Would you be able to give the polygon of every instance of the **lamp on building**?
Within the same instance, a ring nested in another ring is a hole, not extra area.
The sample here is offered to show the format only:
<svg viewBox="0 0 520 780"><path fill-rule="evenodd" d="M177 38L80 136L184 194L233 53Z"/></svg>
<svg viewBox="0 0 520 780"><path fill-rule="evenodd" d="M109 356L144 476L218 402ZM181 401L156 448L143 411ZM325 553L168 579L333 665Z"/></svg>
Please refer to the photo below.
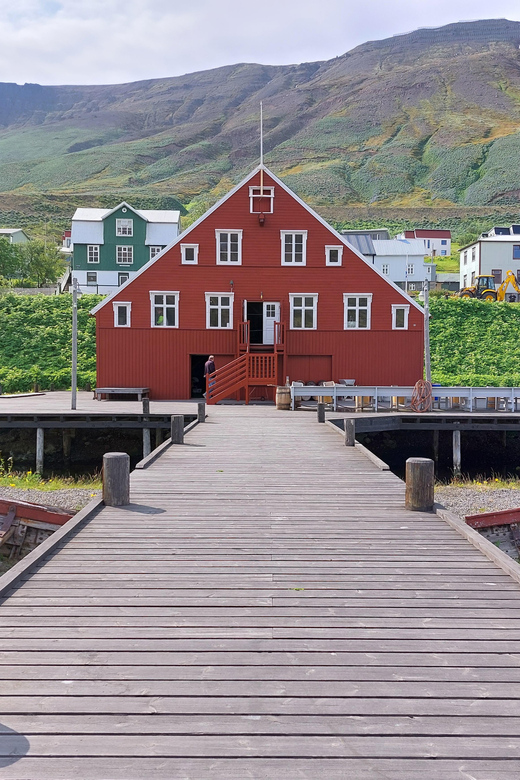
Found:
<svg viewBox="0 0 520 780"><path fill-rule="evenodd" d="M265 215L264 213L260 213L258 216L259 225L262 226L264 226L265 220Z"/></svg>

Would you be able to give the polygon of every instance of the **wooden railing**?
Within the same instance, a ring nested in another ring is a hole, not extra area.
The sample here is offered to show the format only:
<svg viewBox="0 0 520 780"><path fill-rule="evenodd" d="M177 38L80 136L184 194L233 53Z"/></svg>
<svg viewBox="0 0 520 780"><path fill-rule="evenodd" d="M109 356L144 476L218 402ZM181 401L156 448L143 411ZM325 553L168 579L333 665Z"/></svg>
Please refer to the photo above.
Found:
<svg viewBox="0 0 520 780"><path fill-rule="evenodd" d="M244 352L248 352L250 345L250 321L239 322L238 337L238 350L239 354Z"/></svg>
<svg viewBox="0 0 520 780"><path fill-rule="evenodd" d="M275 353L283 353L285 350L285 322L274 322L274 349Z"/></svg>
<svg viewBox="0 0 520 780"><path fill-rule="evenodd" d="M238 358L207 376L206 395L206 401L208 405L214 404L240 390L245 388L246 394L245 400L248 404L249 396L249 386L266 386L276 383L276 356L272 354L253 354L246 352Z"/></svg>

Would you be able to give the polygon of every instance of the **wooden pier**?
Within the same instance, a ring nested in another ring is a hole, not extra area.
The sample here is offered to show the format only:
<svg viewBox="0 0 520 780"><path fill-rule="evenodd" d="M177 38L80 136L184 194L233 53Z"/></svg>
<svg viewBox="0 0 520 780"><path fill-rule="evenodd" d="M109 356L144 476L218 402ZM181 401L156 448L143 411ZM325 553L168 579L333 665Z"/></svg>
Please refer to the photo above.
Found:
<svg viewBox="0 0 520 780"><path fill-rule="evenodd" d="M357 448L344 446L342 437L311 415L253 407L211 407L209 418L147 468L132 474L130 506L97 510L36 567L28 568L0 607L0 775L3 780L337 780L517 780L520 775L520 586L437 515L404 511L404 484L388 471L381 471Z"/></svg>

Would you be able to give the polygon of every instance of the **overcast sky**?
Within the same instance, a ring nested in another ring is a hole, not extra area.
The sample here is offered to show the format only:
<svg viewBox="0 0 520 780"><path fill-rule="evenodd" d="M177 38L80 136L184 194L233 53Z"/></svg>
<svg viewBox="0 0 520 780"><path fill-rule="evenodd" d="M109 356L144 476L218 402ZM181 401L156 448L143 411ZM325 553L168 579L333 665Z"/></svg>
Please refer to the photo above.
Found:
<svg viewBox="0 0 520 780"><path fill-rule="evenodd" d="M425 4L414 0L246 0L65 0L0 0L1 35L0 56L0 82L54 84L89 84L120 83L152 78L173 76L239 62L255 62L275 65L331 59L368 40L380 39L424 27L436 27L457 21L493 18L520 20L520 0L439 0Z"/></svg>

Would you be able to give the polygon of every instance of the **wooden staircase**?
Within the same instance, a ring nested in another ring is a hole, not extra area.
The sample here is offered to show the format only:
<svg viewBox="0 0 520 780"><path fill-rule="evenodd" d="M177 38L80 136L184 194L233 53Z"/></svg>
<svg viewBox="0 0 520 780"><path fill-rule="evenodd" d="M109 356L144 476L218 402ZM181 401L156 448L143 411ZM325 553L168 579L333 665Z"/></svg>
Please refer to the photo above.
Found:
<svg viewBox="0 0 520 780"><path fill-rule="evenodd" d="M206 389L206 404L211 405L245 388L245 403L249 402L249 387L274 385L277 381L277 356L273 353L254 353L246 352L236 359L207 376Z"/></svg>

